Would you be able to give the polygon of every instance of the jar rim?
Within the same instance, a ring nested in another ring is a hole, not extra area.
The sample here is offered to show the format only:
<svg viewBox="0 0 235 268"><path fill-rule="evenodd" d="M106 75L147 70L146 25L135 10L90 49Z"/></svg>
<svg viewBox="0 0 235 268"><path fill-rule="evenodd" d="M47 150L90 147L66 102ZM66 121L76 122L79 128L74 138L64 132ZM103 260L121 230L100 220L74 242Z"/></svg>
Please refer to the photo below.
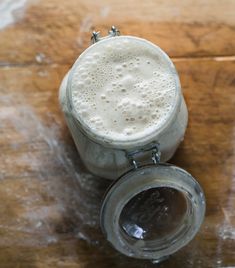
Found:
<svg viewBox="0 0 235 268"><path fill-rule="evenodd" d="M186 171L178 167L169 164L161 163L157 165L151 164L128 172L116 181L107 192L102 205L100 221L102 229L108 241L120 252L130 257L145 259L160 259L163 257L173 254L191 241L198 231L204 218L205 210L205 197L202 189L198 182ZM148 248L143 240L138 240L133 245L120 228L120 220L121 214L124 208L129 201L138 194L146 190L161 187L171 188L184 194L187 199L190 214L187 214L185 221L186 222L178 234L177 232L167 239L163 239L154 243L154 239L149 247ZM153 172L153 176L148 177L149 172Z"/></svg>
<svg viewBox="0 0 235 268"><path fill-rule="evenodd" d="M101 135L97 133L90 127L81 120L79 114L74 107L73 103L72 94L72 81L74 73L82 57L90 51L93 47L105 42L109 42L110 38L104 39L92 45L82 52L78 58L75 62L70 71L67 86L67 95L69 107L68 107L77 124L82 132L90 138L96 143L100 144L106 147L113 148L127 149L135 147L142 146L156 140L156 137L160 135L164 131L174 122L177 115L180 109L181 103L181 86L178 74L176 69L173 63L167 54L159 47L153 43L145 39L133 36L123 35L121 36L111 37L112 39L127 38L138 40L143 42L153 47L158 50L168 65L169 69L172 73L175 79L175 92L174 105L168 115L167 119L160 126L152 127L150 132L145 133L144 131L141 136L134 139L128 139L124 140L120 139L113 139L106 136Z"/></svg>

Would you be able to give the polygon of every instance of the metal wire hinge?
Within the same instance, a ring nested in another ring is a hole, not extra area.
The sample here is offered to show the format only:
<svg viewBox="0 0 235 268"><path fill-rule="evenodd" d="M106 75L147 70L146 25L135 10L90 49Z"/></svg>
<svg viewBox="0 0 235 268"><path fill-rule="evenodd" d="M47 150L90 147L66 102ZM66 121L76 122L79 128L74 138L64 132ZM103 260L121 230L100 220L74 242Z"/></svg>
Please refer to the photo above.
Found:
<svg viewBox="0 0 235 268"><path fill-rule="evenodd" d="M127 157L132 165L136 170L139 166L139 165L136 159L136 157L140 156L140 155L145 153L146 152L150 151L152 152L151 159L154 164L156 164L160 163L160 159L161 153L159 148L161 144L157 143L146 148L140 149L137 150L132 152L128 152L126 153Z"/></svg>
<svg viewBox="0 0 235 268"><path fill-rule="evenodd" d="M108 31L108 35L104 37L101 37L100 32L93 31L91 38L91 43L93 44L103 39L105 39L111 37L119 36L120 35L120 31L114 26L113 27L112 25L111 30Z"/></svg>

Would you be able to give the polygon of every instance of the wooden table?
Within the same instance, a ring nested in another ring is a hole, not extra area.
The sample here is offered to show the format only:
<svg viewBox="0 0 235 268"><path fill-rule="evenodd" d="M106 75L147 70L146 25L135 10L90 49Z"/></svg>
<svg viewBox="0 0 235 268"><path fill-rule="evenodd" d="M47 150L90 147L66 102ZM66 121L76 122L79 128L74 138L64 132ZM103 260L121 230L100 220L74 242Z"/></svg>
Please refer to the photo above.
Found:
<svg viewBox="0 0 235 268"><path fill-rule="evenodd" d="M100 29L105 35L111 25L115 25L125 34L140 36L157 44L168 53L175 63L180 75L183 90L189 110L189 124L185 139L171 162L186 169L195 176L203 187L207 198L207 209L206 218L200 232L192 242L158 267L206 267L235 268L235 74L235 4L234 0L182 1L145 1L103 0L99 1L85 0L0 0L0 197L0 267L29 268L50 267L109 268L117 267L144 268L157 266L147 261L134 260L120 255L105 242L97 226L99 210L99 204L104 186L84 169L75 148L58 105L58 89L61 79L81 52L89 45L90 33L93 29ZM96 185L98 191L93 194L89 191L89 184Z"/></svg>

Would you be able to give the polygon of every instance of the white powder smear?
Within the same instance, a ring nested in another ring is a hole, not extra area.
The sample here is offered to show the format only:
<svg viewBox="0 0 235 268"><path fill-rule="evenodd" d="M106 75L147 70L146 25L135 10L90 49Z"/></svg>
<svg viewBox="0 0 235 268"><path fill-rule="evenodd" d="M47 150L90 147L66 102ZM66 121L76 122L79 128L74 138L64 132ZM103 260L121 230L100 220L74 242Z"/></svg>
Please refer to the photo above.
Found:
<svg viewBox="0 0 235 268"><path fill-rule="evenodd" d="M19 11L20 9L24 8L25 4L26 4L27 0L4 0L0 2L0 30L15 22L15 18L14 13L15 11Z"/></svg>

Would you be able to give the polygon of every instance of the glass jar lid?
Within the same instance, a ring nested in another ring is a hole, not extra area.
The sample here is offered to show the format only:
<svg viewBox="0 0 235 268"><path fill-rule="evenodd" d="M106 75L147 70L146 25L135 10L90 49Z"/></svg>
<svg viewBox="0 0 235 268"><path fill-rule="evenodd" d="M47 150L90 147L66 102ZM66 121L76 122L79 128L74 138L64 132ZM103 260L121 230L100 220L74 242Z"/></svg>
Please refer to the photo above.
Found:
<svg viewBox="0 0 235 268"><path fill-rule="evenodd" d="M135 168L125 174L112 185L107 192L104 199L101 211L101 227L109 242L120 252L130 257L146 259L160 259L172 254L187 244L197 233L203 220L205 211L205 199L203 191L199 184L189 173L182 169L173 165L160 163L161 164L151 164Z"/></svg>

